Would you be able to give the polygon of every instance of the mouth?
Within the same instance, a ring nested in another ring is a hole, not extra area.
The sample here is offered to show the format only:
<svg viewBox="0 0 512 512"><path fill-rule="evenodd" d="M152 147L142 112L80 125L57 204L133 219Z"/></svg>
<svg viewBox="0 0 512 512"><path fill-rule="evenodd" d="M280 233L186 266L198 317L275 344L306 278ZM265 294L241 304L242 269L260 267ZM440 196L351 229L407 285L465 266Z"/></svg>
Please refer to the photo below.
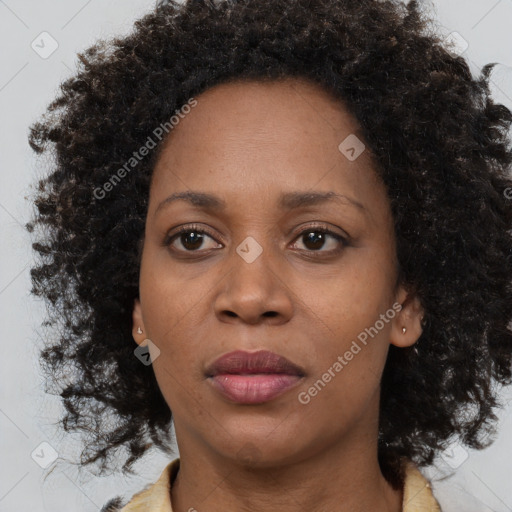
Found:
<svg viewBox="0 0 512 512"><path fill-rule="evenodd" d="M205 374L213 389L232 402L242 404L256 404L268 402L297 385L305 376L304 369L278 354L264 350L249 352L239 350L223 355L207 368Z"/></svg>

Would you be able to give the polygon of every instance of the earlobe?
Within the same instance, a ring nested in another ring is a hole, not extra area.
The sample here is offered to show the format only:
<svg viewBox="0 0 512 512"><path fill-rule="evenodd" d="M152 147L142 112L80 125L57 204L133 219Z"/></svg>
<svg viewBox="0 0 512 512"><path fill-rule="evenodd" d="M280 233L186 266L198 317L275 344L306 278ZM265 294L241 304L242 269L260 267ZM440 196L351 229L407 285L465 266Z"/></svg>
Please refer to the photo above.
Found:
<svg viewBox="0 0 512 512"><path fill-rule="evenodd" d="M132 314L132 335L135 342L140 345L144 343L143 342L147 337L142 316L142 311L140 301L139 299L135 299Z"/></svg>
<svg viewBox="0 0 512 512"><path fill-rule="evenodd" d="M397 302L402 305L400 310L392 321L392 327L390 335L390 343L398 347L408 347L415 344L423 332L422 323L424 311L418 296L409 294L402 286L397 297Z"/></svg>

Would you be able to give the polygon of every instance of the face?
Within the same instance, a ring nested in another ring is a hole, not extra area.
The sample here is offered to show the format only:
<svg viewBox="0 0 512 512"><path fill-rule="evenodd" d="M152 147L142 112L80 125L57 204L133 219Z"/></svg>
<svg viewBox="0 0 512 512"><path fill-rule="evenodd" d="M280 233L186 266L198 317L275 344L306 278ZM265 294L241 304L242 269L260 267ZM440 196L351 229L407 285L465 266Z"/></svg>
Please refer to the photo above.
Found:
<svg viewBox="0 0 512 512"><path fill-rule="evenodd" d="M161 392L173 413L180 454L192 443L210 454L236 460L247 446L255 448L259 464L297 461L358 438L376 438L381 377L390 343L403 347L412 345L421 333L421 307L397 282L397 265L393 221L385 188L378 178L368 147L360 153L364 142L357 122L342 106L314 84L291 79L270 83L253 82L221 84L197 96L197 104L172 131L155 166L151 187L140 273L140 300L136 300L133 315L134 340L143 345L148 337L160 352L152 363ZM302 371L269 374L252 366L253 373L211 376L211 365L221 356L237 350L253 353L264 349L287 359Z"/></svg>

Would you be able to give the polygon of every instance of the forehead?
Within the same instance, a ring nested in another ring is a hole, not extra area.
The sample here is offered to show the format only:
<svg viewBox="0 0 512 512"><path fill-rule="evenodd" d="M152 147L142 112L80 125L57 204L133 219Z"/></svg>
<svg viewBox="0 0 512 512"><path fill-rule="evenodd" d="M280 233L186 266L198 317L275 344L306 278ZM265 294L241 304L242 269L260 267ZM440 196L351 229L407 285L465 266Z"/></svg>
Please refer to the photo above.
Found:
<svg viewBox="0 0 512 512"><path fill-rule="evenodd" d="M197 97L197 105L188 115L184 116L170 134L168 143L175 139L190 138L190 131L220 129L223 134L237 140L245 135L247 141L252 139L259 141L258 136L264 133L269 137L273 133L281 140L292 139L292 135L325 137L334 133L337 137L345 133L355 134L362 138L360 126L356 118L349 113L341 98L336 98L319 85L301 78L288 78L271 81L238 81L223 83L208 89Z"/></svg>
<svg viewBox="0 0 512 512"><path fill-rule="evenodd" d="M196 98L198 104L181 118L168 137L154 170L152 195L160 196L159 191L173 192L194 189L214 188L220 194L231 192L256 197L272 188L283 190L336 190L356 198L358 188L374 189L377 182L371 152L363 145L360 124L346 109L342 101L335 98L319 86L303 80L287 79L279 81L263 82L254 81L224 83L207 90ZM355 160L348 159L339 146L347 140L356 140L364 149Z"/></svg>

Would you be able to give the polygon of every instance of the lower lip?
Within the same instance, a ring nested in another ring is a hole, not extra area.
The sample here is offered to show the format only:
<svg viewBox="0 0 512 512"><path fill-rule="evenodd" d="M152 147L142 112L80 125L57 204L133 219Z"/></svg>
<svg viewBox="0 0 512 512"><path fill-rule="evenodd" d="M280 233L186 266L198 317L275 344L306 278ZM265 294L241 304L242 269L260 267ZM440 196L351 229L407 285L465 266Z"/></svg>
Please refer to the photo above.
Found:
<svg viewBox="0 0 512 512"><path fill-rule="evenodd" d="M267 402L280 395L296 385L302 378L296 375L280 374L254 374L250 375L234 374L219 374L208 379L212 384L214 388L231 401L242 404L255 404Z"/></svg>

